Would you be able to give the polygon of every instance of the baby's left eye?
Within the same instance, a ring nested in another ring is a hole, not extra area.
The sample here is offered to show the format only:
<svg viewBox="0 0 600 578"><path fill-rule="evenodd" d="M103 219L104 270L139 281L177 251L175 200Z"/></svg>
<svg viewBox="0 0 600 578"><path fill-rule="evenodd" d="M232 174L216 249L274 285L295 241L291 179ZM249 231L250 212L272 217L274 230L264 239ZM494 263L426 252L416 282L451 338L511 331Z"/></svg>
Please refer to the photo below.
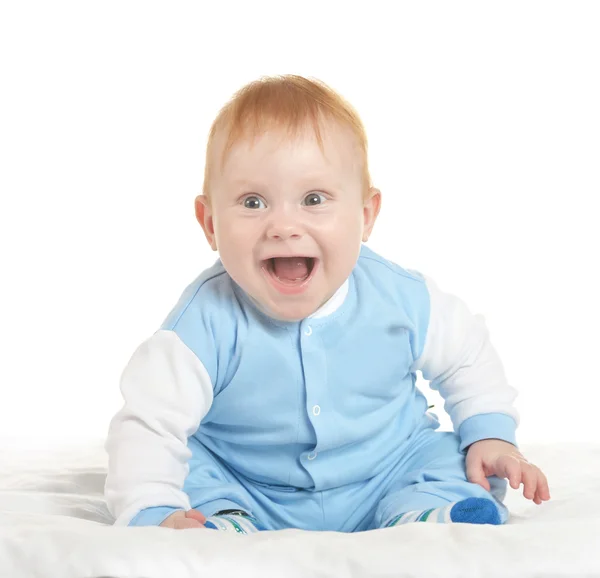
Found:
<svg viewBox="0 0 600 578"><path fill-rule="evenodd" d="M323 203L326 199L324 195L319 193L309 193L304 199L303 204L309 206L313 206L318 205Z"/></svg>

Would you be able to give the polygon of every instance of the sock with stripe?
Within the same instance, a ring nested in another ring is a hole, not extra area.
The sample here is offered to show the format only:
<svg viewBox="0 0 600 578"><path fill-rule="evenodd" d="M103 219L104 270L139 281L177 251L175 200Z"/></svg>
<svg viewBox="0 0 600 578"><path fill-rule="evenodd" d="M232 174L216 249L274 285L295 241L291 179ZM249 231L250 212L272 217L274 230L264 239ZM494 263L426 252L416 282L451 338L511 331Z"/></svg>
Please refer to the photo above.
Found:
<svg viewBox="0 0 600 578"><path fill-rule="evenodd" d="M387 524L387 527L413 522L446 523L462 523L499 525L503 523L499 509L495 502L491 500L483 498L467 498L467 499L447 505L449 506L421 511L414 511L406 512L395 517Z"/></svg>
<svg viewBox="0 0 600 578"><path fill-rule="evenodd" d="M258 532L266 529L256 519L243 510L225 510L217 513L207 518L205 523L205 527L211 529L242 534L248 534Z"/></svg>

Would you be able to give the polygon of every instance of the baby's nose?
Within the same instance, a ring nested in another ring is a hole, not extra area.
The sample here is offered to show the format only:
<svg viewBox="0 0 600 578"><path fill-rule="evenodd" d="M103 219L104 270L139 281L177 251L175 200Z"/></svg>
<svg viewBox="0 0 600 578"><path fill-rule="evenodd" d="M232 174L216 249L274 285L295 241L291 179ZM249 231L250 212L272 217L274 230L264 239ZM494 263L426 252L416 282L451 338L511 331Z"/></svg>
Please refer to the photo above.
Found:
<svg viewBox="0 0 600 578"><path fill-rule="evenodd" d="M285 220L280 220L270 223L267 229L267 238L275 240L285 240L298 238L298 239L302 237L302 230L300 226L292 220L287 219Z"/></svg>

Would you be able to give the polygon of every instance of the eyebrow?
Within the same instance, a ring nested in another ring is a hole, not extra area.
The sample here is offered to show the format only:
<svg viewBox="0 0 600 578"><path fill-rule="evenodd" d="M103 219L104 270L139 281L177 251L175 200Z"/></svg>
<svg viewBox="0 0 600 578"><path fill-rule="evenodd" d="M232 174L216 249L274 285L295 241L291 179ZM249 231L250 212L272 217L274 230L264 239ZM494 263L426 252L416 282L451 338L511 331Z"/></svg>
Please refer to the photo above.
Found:
<svg viewBox="0 0 600 578"><path fill-rule="evenodd" d="M334 186L335 188L339 188L339 183L335 182L330 176L322 173L315 173L305 176L298 180L298 185L305 185L306 187L313 186L327 185L329 187ZM258 189L264 189L266 185L263 183L246 179L236 179L231 182L231 186L253 190Z"/></svg>
<svg viewBox="0 0 600 578"><path fill-rule="evenodd" d="M236 179L231 182L232 186L251 189L259 188L263 188L261 187L263 186L256 182L247 180L248 179Z"/></svg>

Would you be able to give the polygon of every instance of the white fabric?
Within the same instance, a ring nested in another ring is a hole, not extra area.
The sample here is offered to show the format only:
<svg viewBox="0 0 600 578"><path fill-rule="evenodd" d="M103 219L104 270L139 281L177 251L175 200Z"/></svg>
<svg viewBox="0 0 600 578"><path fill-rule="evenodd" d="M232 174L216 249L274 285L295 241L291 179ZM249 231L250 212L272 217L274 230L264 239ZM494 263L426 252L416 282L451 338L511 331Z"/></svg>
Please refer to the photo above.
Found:
<svg viewBox="0 0 600 578"><path fill-rule="evenodd" d="M500 413L512 416L518 426L520 417L513 403L518 393L507 381L502 361L491 343L485 319L481 314L473 315L463 300L452 294L441 291L433 279L421 273L425 280L430 297L430 320L422 355L411 366L411 372L421 370L424 379L430 382L428 387L439 392L444 400L444 410L450 415L455 432L459 431L460 426L465 420L479 414Z"/></svg>
<svg viewBox="0 0 600 578"><path fill-rule="evenodd" d="M153 506L167 506L190 509L189 499L182 489L189 470L188 463L191 453L187 446L187 440L197 430L202 419L209 410L213 400L213 391L209 375L200 361L181 341L175 332L159 331L138 347L124 371L121 380L121 391L126 403L111 421L105 448L110 456L110 473L107 479L106 492L109 508L119 525L126 525L142 509Z"/></svg>
<svg viewBox="0 0 600 578"><path fill-rule="evenodd" d="M241 536L207 530L170 530L162 528L130 528L107 525L112 521L102 495L108 459L100 444L76 449L23 451L0 449L0 577L26 578L42 576L66 578L99 577L191 578L197 576L235 576L268 578L323 577L429 577L458 578L480 576L488 578L579 577L600 576L600 445L529 446L522 443L523 454L547 473L553 499L539 507L522 497L522 491L509 490L507 502L513 516L505 527L414 523L393 528L356 534L321 533L290 530Z"/></svg>
<svg viewBox="0 0 600 578"><path fill-rule="evenodd" d="M343 303L349 291L349 282L347 279L343 284L329 300L319 308L316 312L309 316L309 319L317 319L325 317L335 312Z"/></svg>

